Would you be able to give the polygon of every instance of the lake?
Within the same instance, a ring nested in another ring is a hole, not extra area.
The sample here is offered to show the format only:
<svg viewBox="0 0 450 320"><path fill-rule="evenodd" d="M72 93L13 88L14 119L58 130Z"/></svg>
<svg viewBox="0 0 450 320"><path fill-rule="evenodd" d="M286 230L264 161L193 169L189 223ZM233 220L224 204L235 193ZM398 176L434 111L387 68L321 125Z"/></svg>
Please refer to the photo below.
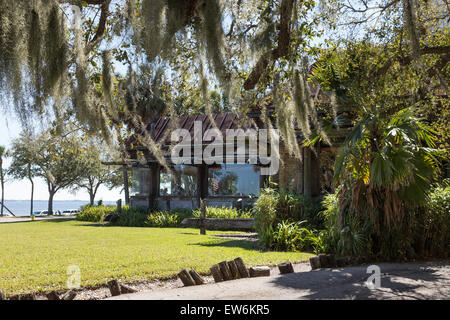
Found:
<svg viewBox="0 0 450 320"><path fill-rule="evenodd" d="M29 215L30 211L30 200L5 200L5 206L9 209L16 215ZM61 200L53 200L53 211L59 210L61 211L71 209L79 209L83 206L90 203L89 201L75 200L67 200L69 201ZM48 200L35 200L33 203L33 211L46 210L48 209ZM116 202L112 201L104 201L103 204L106 205L116 205ZM5 208L3 213L9 213Z"/></svg>

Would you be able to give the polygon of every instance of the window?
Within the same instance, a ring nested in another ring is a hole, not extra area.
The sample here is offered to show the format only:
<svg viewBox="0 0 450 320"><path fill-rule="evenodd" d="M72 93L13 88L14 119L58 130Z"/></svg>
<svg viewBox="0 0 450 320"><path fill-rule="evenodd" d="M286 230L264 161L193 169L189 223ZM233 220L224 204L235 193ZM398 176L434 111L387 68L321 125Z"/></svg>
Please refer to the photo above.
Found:
<svg viewBox="0 0 450 320"><path fill-rule="evenodd" d="M160 178L160 196L196 196L198 193L198 170L196 167L192 167L181 165L177 165L168 172L161 171Z"/></svg>
<svg viewBox="0 0 450 320"><path fill-rule="evenodd" d="M132 173L132 185L131 196L147 196L149 195L150 183L150 169L148 168L133 168Z"/></svg>
<svg viewBox="0 0 450 320"><path fill-rule="evenodd" d="M260 187L260 172L259 167L248 164L222 164L221 166L208 168L208 192L210 196L258 196Z"/></svg>

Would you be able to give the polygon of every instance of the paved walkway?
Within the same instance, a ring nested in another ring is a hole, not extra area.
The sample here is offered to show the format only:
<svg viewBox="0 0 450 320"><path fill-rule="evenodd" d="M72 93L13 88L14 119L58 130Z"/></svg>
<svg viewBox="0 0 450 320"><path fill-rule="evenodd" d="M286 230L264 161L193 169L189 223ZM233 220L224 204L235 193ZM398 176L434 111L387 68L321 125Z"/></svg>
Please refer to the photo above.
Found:
<svg viewBox="0 0 450 320"><path fill-rule="evenodd" d="M440 262L410 263L399 264L389 263L379 264L381 275L381 288L370 290L365 283L370 275L366 272L368 265L342 268L310 271L309 264L295 264L295 273L284 275L274 275L268 277L237 280L191 287L141 292L113 297L108 299L148 300L237 300L280 299L284 300L297 299L450 299L450 261L442 261Z"/></svg>
<svg viewBox="0 0 450 320"><path fill-rule="evenodd" d="M32 221L30 217L31 216L17 216L15 217L0 217L0 223L11 223L26 222L30 222ZM41 217L35 217L34 221L51 220L66 219L66 220L70 219L74 219L77 217L75 216L45 216Z"/></svg>

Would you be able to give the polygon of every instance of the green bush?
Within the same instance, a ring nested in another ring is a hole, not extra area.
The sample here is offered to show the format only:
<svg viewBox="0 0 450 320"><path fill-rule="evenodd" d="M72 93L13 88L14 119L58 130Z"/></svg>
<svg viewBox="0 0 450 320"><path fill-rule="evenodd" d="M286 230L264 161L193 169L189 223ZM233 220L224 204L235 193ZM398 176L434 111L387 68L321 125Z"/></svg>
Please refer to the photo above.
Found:
<svg viewBox="0 0 450 320"><path fill-rule="evenodd" d="M105 216L109 214L112 214L116 212L116 207L114 206L90 206L88 205L83 207L81 212L77 215L77 220L83 221L96 222L102 222Z"/></svg>
<svg viewBox="0 0 450 320"><path fill-rule="evenodd" d="M191 217L192 215L192 211L187 209L175 209L169 212L167 211L157 211L149 213L145 209L135 208L127 208L122 210L122 213L119 214L119 219L115 222L111 224L119 226L138 227L178 227L184 218Z"/></svg>
<svg viewBox="0 0 450 320"><path fill-rule="evenodd" d="M322 209L321 203L321 199L311 199L300 194L296 194L290 193L280 192L278 197L277 214L277 220L302 221L306 221L307 228L319 229L323 228L323 220L318 214Z"/></svg>
<svg viewBox="0 0 450 320"><path fill-rule="evenodd" d="M322 203L325 209L321 214L325 220L325 228L317 246L324 252L334 252L340 255L345 255L384 260L402 260L423 257L447 257L449 252L450 234L450 187L436 187L429 195L429 201L423 206L410 209L396 229L378 236L369 216L351 211L347 208L339 209L338 189L334 194L327 195Z"/></svg>
<svg viewBox="0 0 450 320"><path fill-rule="evenodd" d="M147 217L146 225L152 227L178 227L181 222L183 221L184 217L185 216L178 214L180 213L176 213L165 211L160 211L152 213Z"/></svg>
<svg viewBox="0 0 450 320"><path fill-rule="evenodd" d="M252 211L250 210L239 210L235 208L233 208L222 206L224 207L206 207L206 217L209 218L226 218L230 219L237 218L252 218ZM196 218L200 218L201 214L201 213L200 209L198 209L193 211L193 216Z"/></svg>
<svg viewBox="0 0 450 320"><path fill-rule="evenodd" d="M146 222L148 214L146 209L136 208L122 207L122 211L123 212L119 213L119 218L113 223L111 224L119 226L136 227L142 227L146 226Z"/></svg>
<svg viewBox="0 0 450 320"><path fill-rule="evenodd" d="M182 221L186 218L192 217L192 210L188 209L176 209L169 211L157 211L149 214L146 222L146 225L150 227L178 227Z"/></svg>
<svg viewBox="0 0 450 320"><path fill-rule="evenodd" d="M290 251L311 251L315 249L319 241L317 232L301 226L305 223L305 221L295 222L282 221L282 222L278 224L273 233L272 243L272 247L277 250Z"/></svg>
<svg viewBox="0 0 450 320"><path fill-rule="evenodd" d="M276 190L269 188L262 189L259 197L254 206L255 217L254 218L254 227L259 237L261 243L268 248L271 248L273 243L273 231L276 224L277 216L277 210L279 194Z"/></svg>
<svg viewBox="0 0 450 320"><path fill-rule="evenodd" d="M418 222L416 225L418 235L415 242L418 249L419 254L423 256L432 256L436 257L443 256L448 256L449 252L450 236L450 186L444 187L437 186L430 194L430 200L425 207L419 209L416 214L418 218Z"/></svg>
<svg viewBox="0 0 450 320"><path fill-rule="evenodd" d="M280 192L272 188L263 188L254 206L255 230L257 231L261 243L268 248L284 248L292 247L288 239L284 245L280 239L283 239L284 233L294 229L294 223L302 221L303 228L309 230L315 230L323 227L323 219L318 214L321 208L319 201L309 199L301 195L297 195L290 193ZM302 238L305 232L304 229L299 237ZM274 232L279 236L276 241Z"/></svg>

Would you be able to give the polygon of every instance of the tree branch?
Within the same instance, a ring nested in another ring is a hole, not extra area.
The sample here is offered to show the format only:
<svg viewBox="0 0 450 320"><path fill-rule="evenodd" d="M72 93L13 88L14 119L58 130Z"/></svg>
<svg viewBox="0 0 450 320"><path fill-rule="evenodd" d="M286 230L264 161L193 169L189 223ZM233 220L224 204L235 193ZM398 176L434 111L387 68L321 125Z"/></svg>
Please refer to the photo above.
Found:
<svg viewBox="0 0 450 320"><path fill-rule="evenodd" d="M265 71L270 63L288 54L289 50L289 46L291 37L291 21L293 8L295 0L283 0L281 4L280 13L280 18L278 42L278 46L274 49L263 54L258 61L250 74L244 84L244 89L249 90L253 89L259 81L261 76Z"/></svg>
<svg viewBox="0 0 450 320"><path fill-rule="evenodd" d="M111 0L90 0L96 4L100 4L101 13L97 30L93 38L87 45L85 49L85 53L89 53L103 38L105 34L106 26L107 19L109 15L109 7Z"/></svg>
<svg viewBox="0 0 450 320"><path fill-rule="evenodd" d="M424 55L425 54L445 54L450 53L450 46L439 46L437 47L427 47L420 49L420 54Z"/></svg>

